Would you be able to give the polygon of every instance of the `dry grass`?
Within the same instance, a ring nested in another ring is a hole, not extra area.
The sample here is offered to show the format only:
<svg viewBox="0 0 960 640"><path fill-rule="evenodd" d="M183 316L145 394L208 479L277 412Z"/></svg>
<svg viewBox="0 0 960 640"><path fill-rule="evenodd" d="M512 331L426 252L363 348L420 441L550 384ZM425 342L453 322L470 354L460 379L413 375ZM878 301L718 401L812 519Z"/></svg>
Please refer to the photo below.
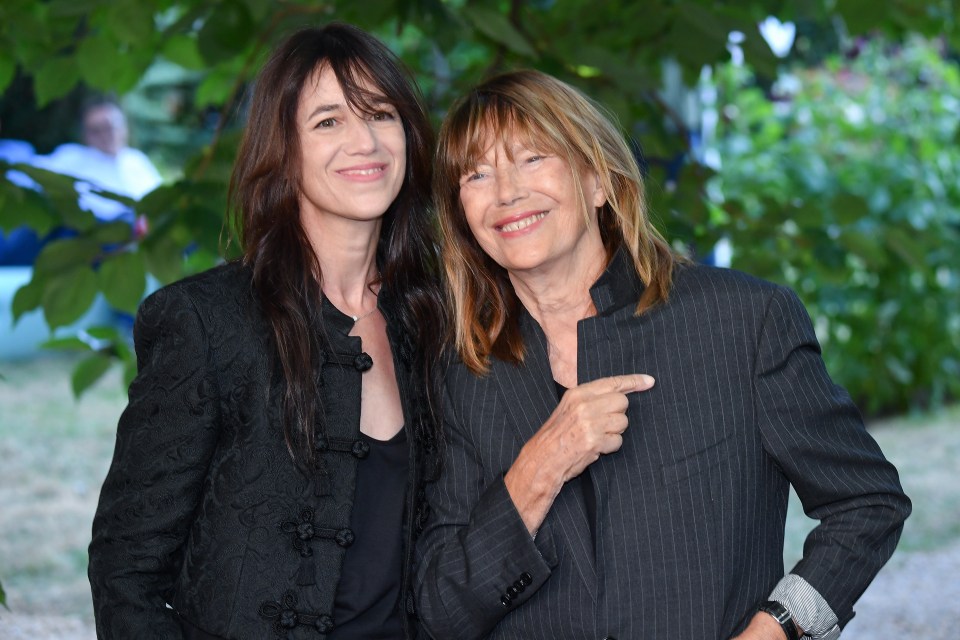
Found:
<svg viewBox="0 0 960 640"><path fill-rule="evenodd" d="M885 454L898 468L904 490L913 502L913 512L907 522L891 566L897 566L906 553L920 551L934 551L960 543L960 468L956 462L960 457L960 406L954 406L936 413L888 419L869 424L870 433L877 440ZM793 494L788 519L785 565L789 569L801 557L803 538L816 522L804 516L799 500Z"/></svg>
<svg viewBox="0 0 960 640"><path fill-rule="evenodd" d="M77 402L72 399L69 381L76 357L51 354L25 363L0 363L0 491L0 574L12 613L0 612L0 637L88 638L92 613L86 573L86 549L99 490L112 453L116 423L126 399L115 370ZM914 500L914 511L892 565L896 565L915 552L924 553L956 545L960 537L960 491L955 460L960 456L960 406L934 414L890 420L870 426L873 434L900 470L906 490ZM803 537L813 524L793 504L788 524L788 547L785 554L789 568L799 555ZM59 616L59 632L46 636L38 632L7 635L19 619L40 619L33 616ZM82 625L84 631L76 636L66 633L65 623Z"/></svg>
<svg viewBox="0 0 960 640"><path fill-rule="evenodd" d="M112 454L117 419L125 403L125 392L119 383L119 370L112 372L78 402L73 400L70 388L70 374L76 362L75 356L51 355L30 361L0 364L0 505L0 574L11 610L18 613L47 613L93 619L86 574L87 546L100 486Z"/></svg>

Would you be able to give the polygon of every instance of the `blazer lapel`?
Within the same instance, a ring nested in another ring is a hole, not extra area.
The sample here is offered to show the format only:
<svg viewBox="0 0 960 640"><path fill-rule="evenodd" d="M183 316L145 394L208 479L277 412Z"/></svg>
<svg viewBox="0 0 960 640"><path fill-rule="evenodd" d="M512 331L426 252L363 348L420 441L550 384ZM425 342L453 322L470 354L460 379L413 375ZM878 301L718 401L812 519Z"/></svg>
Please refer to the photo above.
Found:
<svg viewBox="0 0 960 640"><path fill-rule="evenodd" d="M537 323L525 313L521 323L527 355L522 365L514 365L493 359L492 373L499 386L499 390L522 445L532 438L550 416L557 405L556 387L550 370L545 336ZM560 553L571 558L592 597L596 597L596 579L595 556L583 496L571 486L565 486L556 499L541 528L550 527L566 549Z"/></svg>

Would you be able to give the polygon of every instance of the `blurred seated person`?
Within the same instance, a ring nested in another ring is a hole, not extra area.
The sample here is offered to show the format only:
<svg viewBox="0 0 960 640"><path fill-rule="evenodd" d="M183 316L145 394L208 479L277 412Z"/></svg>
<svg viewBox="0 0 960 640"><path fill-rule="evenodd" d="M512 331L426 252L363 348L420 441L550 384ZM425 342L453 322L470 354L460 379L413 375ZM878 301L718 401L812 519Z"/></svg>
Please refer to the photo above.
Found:
<svg viewBox="0 0 960 640"><path fill-rule="evenodd" d="M128 146L129 131L125 114L115 101L105 98L100 98L87 104L82 111L82 130L83 144L67 143L60 145L48 156L37 156L36 166L81 180L77 185L81 208L90 211L101 221L125 220L133 224L135 214L126 204L95 193L94 190L103 190L138 200L161 184L161 176L153 164L143 152Z"/></svg>

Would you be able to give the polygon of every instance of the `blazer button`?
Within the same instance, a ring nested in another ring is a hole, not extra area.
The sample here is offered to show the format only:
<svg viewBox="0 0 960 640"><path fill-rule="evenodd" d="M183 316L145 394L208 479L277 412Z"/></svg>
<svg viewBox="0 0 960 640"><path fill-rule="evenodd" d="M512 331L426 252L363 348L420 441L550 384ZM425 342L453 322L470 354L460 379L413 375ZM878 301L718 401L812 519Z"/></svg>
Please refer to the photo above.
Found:
<svg viewBox="0 0 960 640"><path fill-rule="evenodd" d="M530 585L532 582L532 576L527 572L523 572L520 577L520 581L522 582L524 586ZM610 640L615 640L614 638Z"/></svg>
<svg viewBox="0 0 960 640"><path fill-rule="evenodd" d="M503 606L507 607L511 606L512 599L509 595L505 594L503 595L502 595L500 600Z"/></svg>
<svg viewBox="0 0 960 640"><path fill-rule="evenodd" d="M602 640L615 640L617 639L613 636L607 636Z"/></svg>
<svg viewBox="0 0 960 640"><path fill-rule="evenodd" d="M354 365L355 369L361 372L364 372L370 369L373 365L373 361L371 357L367 353L363 352L356 356L354 360Z"/></svg>
<svg viewBox="0 0 960 640"><path fill-rule="evenodd" d="M511 599L515 598L519 595L519 591L516 587L512 586L511 586L506 589L506 594L510 596Z"/></svg>
<svg viewBox="0 0 960 640"><path fill-rule="evenodd" d="M518 580L513 583L513 588L514 588L519 592L520 592L524 591L526 586L522 581Z"/></svg>

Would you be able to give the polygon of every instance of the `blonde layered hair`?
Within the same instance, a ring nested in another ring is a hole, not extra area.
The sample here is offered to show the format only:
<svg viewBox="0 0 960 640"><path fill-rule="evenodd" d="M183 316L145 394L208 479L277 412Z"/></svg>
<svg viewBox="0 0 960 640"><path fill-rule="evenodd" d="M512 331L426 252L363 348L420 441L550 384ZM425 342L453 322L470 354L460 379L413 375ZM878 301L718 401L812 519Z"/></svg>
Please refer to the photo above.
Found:
<svg viewBox="0 0 960 640"><path fill-rule="evenodd" d="M447 278L448 299L452 302L452 327L454 344L465 365L478 376L488 371L491 356L516 364L524 360L524 348L518 322L521 306L506 272L481 249L467 223L459 196L461 177L473 170L492 142L517 137L536 151L557 155L568 163L580 200L586 204L578 170L590 170L598 176L607 202L597 210L601 236L609 258L622 246L631 256L635 270L646 286L636 305L637 316L668 298L676 256L648 218L642 178L635 158L618 129L600 107L571 86L542 72L528 70L505 73L480 84L452 106L441 128L434 172L434 192L443 239L442 259Z"/></svg>

